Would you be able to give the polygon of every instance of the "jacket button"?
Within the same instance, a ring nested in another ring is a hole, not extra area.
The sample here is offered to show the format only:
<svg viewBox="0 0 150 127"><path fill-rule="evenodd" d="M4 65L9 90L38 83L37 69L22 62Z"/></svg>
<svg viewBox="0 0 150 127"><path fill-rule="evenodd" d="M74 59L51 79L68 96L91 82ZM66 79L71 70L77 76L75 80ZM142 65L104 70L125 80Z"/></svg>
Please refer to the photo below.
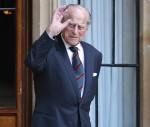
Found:
<svg viewBox="0 0 150 127"><path fill-rule="evenodd" d="M75 121L74 120L73 125L77 127L78 123L79 122Z"/></svg>

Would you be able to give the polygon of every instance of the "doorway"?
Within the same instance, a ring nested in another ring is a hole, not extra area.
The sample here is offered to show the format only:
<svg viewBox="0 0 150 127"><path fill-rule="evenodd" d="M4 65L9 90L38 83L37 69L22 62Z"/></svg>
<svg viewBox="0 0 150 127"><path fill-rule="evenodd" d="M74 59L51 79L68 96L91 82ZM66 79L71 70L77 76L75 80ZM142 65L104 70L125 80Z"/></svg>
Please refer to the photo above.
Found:
<svg viewBox="0 0 150 127"><path fill-rule="evenodd" d="M29 126L32 112L32 89L31 72L28 71L24 65L23 62L28 50L28 49L32 43L32 19L32 12L31 14L32 8L32 1L28 0L1 0L0 3L0 40L1 44L0 49L0 56L1 60L0 65L0 127L24 127Z"/></svg>

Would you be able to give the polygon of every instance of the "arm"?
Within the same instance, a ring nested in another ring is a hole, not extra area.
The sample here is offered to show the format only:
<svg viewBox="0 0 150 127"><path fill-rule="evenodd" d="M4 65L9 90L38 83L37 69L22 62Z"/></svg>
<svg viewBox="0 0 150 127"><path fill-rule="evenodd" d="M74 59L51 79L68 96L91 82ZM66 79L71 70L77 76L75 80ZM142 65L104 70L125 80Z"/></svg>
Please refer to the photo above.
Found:
<svg viewBox="0 0 150 127"><path fill-rule="evenodd" d="M30 68L34 70L39 72L40 71L44 68L44 63L46 62L46 58L50 49L56 44L56 41L50 38L49 37L47 33L45 31L40 37L38 40L36 40L31 49L28 55L25 60L25 64Z"/></svg>
<svg viewBox="0 0 150 127"><path fill-rule="evenodd" d="M39 71L43 70L44 66L46 62L46 60L48 53L52 47L56 44L56 41L52 38L57 35L69 24L70 20L70 19L67 20L62 23L63 16L65 15L67 11L65 6L60 6L62 7L57 8L53 15L51 20L50 23L46 29L46 30L40 37L33 45L26 59L25 60L25 64L30 68L34 70L39 72Z"/></svg>

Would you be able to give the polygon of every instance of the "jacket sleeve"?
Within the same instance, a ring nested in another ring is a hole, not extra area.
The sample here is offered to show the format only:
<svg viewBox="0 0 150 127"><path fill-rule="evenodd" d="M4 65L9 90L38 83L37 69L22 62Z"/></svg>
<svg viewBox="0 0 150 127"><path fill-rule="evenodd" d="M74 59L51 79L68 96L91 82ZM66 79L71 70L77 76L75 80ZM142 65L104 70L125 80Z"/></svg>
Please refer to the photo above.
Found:
<svg viewBox="0 0 150 127"><path fill-rule="evenodd" d="M46 60L48 53L52 47L56 44L56 41L55 40L50 38L46 32L46 30L40 37L38 40L36 40L32 46L32 47L24 62L26 65L27 66L34 71L39 72L43 70L45 62L46 62Z"/></svg>

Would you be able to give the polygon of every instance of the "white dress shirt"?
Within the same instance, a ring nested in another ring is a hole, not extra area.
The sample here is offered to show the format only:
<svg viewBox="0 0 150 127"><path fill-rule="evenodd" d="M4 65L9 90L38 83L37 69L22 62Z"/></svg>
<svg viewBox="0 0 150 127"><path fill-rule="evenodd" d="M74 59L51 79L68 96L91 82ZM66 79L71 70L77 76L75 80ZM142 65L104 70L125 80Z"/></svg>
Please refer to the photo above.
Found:
<svg viewBox="0 0 150 127"><path fill-rule="evenodd" d="M84 72L85 72L84 66L85 68L84 57L84 51L82 45L80 43L77 45L75 46L79 49L78 50L79 57L82 63ZM62 36L61 36L63 41L66 48L66 50L68 54L71 64L72 64L72 62L73 52L68 48L71 47L68 43L65 42ZM84 80L83 87L81 92L81 96L82 98L83 94L85 83L85 74L84 76Z"/></svg>

